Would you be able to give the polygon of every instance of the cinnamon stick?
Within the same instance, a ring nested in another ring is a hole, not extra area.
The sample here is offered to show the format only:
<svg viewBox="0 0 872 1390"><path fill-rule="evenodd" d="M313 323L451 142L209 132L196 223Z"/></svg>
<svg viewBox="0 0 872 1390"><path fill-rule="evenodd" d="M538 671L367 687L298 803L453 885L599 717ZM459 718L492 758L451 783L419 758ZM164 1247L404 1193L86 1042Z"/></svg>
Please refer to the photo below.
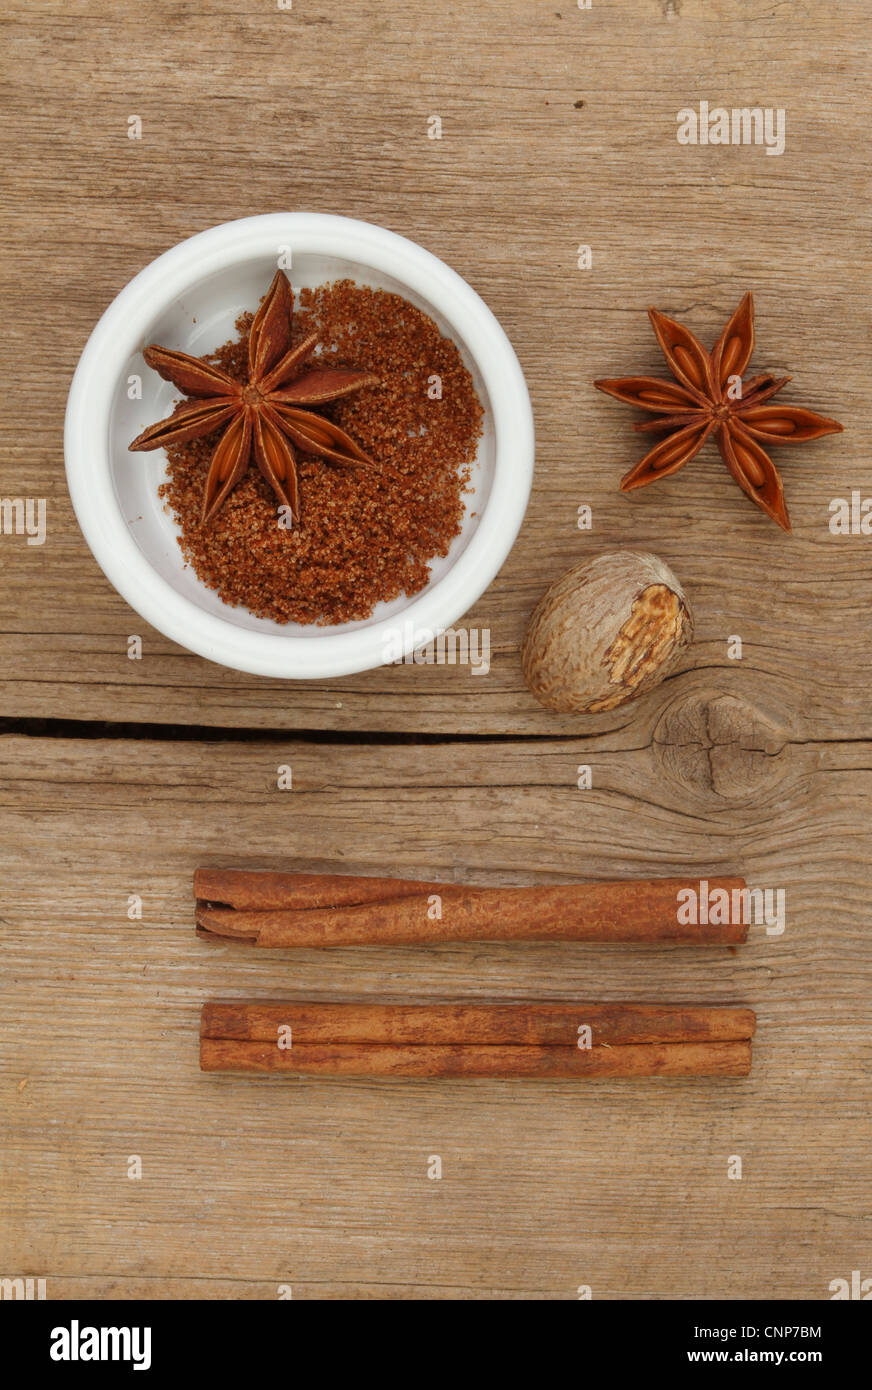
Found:
<svg viewBox="0 0 872 1390"><path fill-rule="evenodd" d="M292 1047L313 1044L488 1045L578 1046L580 1029L588 1027L593 1045L622 1046L636 1044L750 1040L755 1030L755 1015L751 1009L693 1005L655 1005L628 1003L405 1004L275 1001L220 1001L204 1004L201 1017L201 1037L217 1040L276 1044L282 1030L290 1030Z"/></svg>
<svg viewBox="0 0 872 1390"><path fill-rule="evenodd" d="M198 868L194 874L194 896L204 902L244 910L297 909L326 908L377 901L385 901L418 893L442 892L451 885L379 877L326 874L282 873L268 871Z"/></svg>
<svg viewBox="0 0 872 1390"><path fill-rule="evenodd" d="M416 883L411 894L328 908L231 909L198 903L196 918L200 936L238 938L261 947L334 947L352 945L403 945L466 940L629 942L670 941L697 944L739 943L747 938L747 923L728 909L746 884L740 877L707 880L706 894L726 893L728 920L700 923L679 920L680 890L700 890L699 880L671 879L498 888L430 884L424 893Z"/></svg>
<svg viewBox="0 0 872 1390"><path fill-rule="evenodd" d="M749 1040L602 1046L585 1049L561 1046L435 1045L411 1046L380 1043L299 1044L282 1051L275 1043L208 1038L201 1038L200 1066L203 1071L234 1071L339 1076L436 1078L483 1077L506 1079L541 1078L739 1077L750 1074L751 1045Z"/></svg>

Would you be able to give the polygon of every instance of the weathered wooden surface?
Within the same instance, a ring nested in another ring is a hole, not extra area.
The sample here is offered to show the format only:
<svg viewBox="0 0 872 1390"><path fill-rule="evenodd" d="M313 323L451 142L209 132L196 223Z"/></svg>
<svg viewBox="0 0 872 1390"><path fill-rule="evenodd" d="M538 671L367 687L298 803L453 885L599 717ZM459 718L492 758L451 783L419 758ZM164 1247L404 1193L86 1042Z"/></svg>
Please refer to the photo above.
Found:
<svg viewBox="0 0 872 1390"><path fill-rule="evenodd" d="M763 690L800 714L809 737L870 735L865 601L870 578L869 538L830 536L828 502L857 488L872 495L867 378L869 301L867 5L761 7L752 0L595 0L589 12L569 2L498 4L298 0L285 12L269 0L216 0L208 6L126 0L111 6L20 3L6 7L5 175L0 188L8 251L0 274L6 311L0 495L48 497L49 542L42 548L1 536L0 713L256 727L576 733L580 724L544 713L524 691L517 652L528 613L550 580L587 554L626 543L653 549L673 565L695 605L699 642L687 660L748 698ZM486 678L458 668L391 668L322 685L273 682L229 672L186 653L146 627L110 588L81 540L64 487L61 430L66 390L79 353L97 317L134 272L183 237L233 217L297 207L345 213L384 224L423 243L468 278L506 325L530 382L538 434L536 486L522 535L502 573L465 621L491 630L495 659ZM617 480L643 450L629 411L592 390L593 378L661 368L644 309L651 303L679 315L712 342L747 287L757 296L758 364L794 374L785 397L842 419L846 434L779 453L796 534L786 538L735 489L713 447L675 478L626 499ZM769 158L762 147L679 146L675 113L698 100L785 108L786 152ZM741 668L726 657L726 638L739 633L746 644ZM129 634L144 636L144 660L127 660ZM576 529L580 504L593 506L593 532ZM143 140L127 139L128 115L143 118ZM577 269L578 245L592 246L593 269ZM427 139L429 115L442 116L443 139Z"/></svg>
<svg viewBox="0 0 872 1390"><path fill-rule="evenodd" d="M51 1295L273 1298L286 1282L298 1297L567 1298L587 1283L596 1297L829 1297L829 1281L861 1266L868 1252L872 955L867 918L869 748L784 743L721 792L676 768L644 726L635 739L409 747L0 739L2 918L2 1088L4 1268L46 1276ZM275 997L306 998L628 999L752 1004L759 1017L753 1072L748 1081L566 1083L322 1082L200 1075L197 1068L199 1005L209 997ZM483 946L262 953L201 943L192 932L191 872L199 861L277 864L503 881L744 867L750 881L787 889L787 928L778 938L754 926L744 948ZM594 766L594 789L578 791L575 767L584 759ZM276 768L291 763L295 790L277 791ZM142 895L142 921L127 920L129 894ZM744 1177L728 1180L729 1156L742 1157ZM443 1179L427 1179L432 1154L442 1156ZM142 1157L142 1180L126 1177L131 1155Z"/></svg>
<svg viewBox="0 0 872 1390"><path fill-rule="evenodd" d="M870 959L866 877L870 854L869 537L829 534L829 501L872 492L869 439L868 6L678 0L460 2L235 0L72 5L16 0L2 14L4 101L0 496L48 499L47 544L0 534L0 718L110 721L168 726L163 740L5 736L0 745L0 1275L46 1276L49 1296L273 1298L284 1283L300 1298L574 1298L583 1284L597 1297L829 1297L829 1281L869 1267ZM100 313L139 268L185 236L234 217L301 207L364 217L418 240L466 276L504 322L527 374L537 420L537 480L523 531L501 575L464 621L492 632L492 669L396 667L321 685L261 681L207 664L151 632L106 583L80 537L64 487L61 431L66 392L81 348ZM759 1013L754 1069L748 1082L546 1084L294 1082L199 1075L198 1008L206 997L298 997L687 999L748 1004ZM499 881L730 871L788 893L788 930L737 950L451 946L426 950L253 953L196 942L191 926L190 873L198 862L354 869ZM736 490L712 449L675 478L625 499L616 483L642 449L629 411L592 390L593 377L661 370L645 310L651 302L685 320L710 343L748 287L758 304L757 365L793 374L783 398L840 418L846 434L778 454L795 532L785 537ZM656 551L677 571L695 608L697 640L680 672L636 705L588 720L549 716L524 692L518 652L527 616L550 579L589 554L626 543ZM678 146L675 113L700 101L785 108L787 149ZM227 742L181 740L172 725L215 726ZM294 792L276 790L276 767L293 763ZM354 742L355 735L407 733L413 741ZM274 743L273 730L310 731L299 743ZM143 661L127 660L130 634L144 637ZM129 894L143 896L143 921L127 919ZM577 530L579 505L593 506L593 531ZM443 1157L442 1181L427 1180L429 1155ZM742 1156L743 1180L727 1180L729 1156ZM442 116L443 140L426 138L430 115ZM131 114L143 118L143 140L126 138ZM578 245L592 246L593 268L577 268ZM592 790L575 786L581 764L592 767Z"/></svg>

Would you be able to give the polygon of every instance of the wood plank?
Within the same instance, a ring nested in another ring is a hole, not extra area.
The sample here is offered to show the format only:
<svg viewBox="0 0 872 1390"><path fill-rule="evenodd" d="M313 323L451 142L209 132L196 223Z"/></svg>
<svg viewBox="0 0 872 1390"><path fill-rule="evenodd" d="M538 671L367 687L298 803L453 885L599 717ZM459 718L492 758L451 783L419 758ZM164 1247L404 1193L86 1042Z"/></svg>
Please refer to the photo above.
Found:
<svg viewBox="0 0 872 1390"><path fill-rule="evenodd" d="M869 859L870 746L782 740L759 756L701 763L679 724L670 744L626 730L622 738L375 745L0 738L0 952L0 1116L4 1201L0 1229L3 1268L46 1277L49 1297L275 1297L284 1283L300 1298L567 1298L589 1284L595 1298L827 1298L829 1282L862 1264L870 1126L869 988L872 981L865 866ZM199 1009L207 998L618 1000L747 1004L759 1015L752 1076L746 1081L556 1083L319 1081L201 1075L197 1066ZM745 948L447 945L430 949L260 952L205 945L193 936L191 874L200 861L509 882L742 869L751 883L787 890L787 930L775 937L756 925ZM590 792L575 786L580 761L595 769ZM276 789L278 765L293 766L293 791ZM142 895L142 921L127 919L129 894ZM742 1156L742 1181L727 1179L728 1158ZM442 1156L443 1179L427 1179L430 1155ZM142 1157L142 1180L126 1177L130 1155Z"/></svg>
<svg viewBox="0 0 872 1390"><path fill-rule="evenodd" d="M0 200L4 229L0 496L47 499L48 543L0 534L0 720L46 737L0 736L0 1273L46 1276L48 1297L294 1298L573 1299L585 1283L597 1298L828 1298L830 1281L864 1264L870 1141L869 749L868 538L828 532L831 499L872 494L869 436L868 6L761 8L751 0L564 4L296 0L290 12L252 0L216 0L200 9L165 0L100 7L13 0L2 14L5 125ZM491 634L491 671L408 665L321 684L265 681L221 669L183 651L143 624L103 579L79 535L63 481L62 424L66 390L84 341L105 306L144 264L186 236L227 219L284 208L341 212L390 226L444 257L483 295L511 334L529 383L537 421L537 480L524 527L505 569L464 621ZM203 1076L197 1067L199 1009L207 998L274 998L330 1000L589 999L750 1005L759 1019L748 1081L452 1083ZM259 952L198 942L192 930L191 873L202 862L511 883L732 871L787 895L787 930L732 948L448 944L426 949ZM784 397L842 419L846 434L778 455L796 533L786 538L739 495L712 451L660 486L622 498L616 482L640 452L630 413L591 389L595 376L661 370L644 310L653 301L712 341L747 287L758 306L757 364L793 375ZM698 637L679 673L632 707L587 719L550 716L524 690L518 655L527 615L551 578L590 554L627 544L661 553L687 586ZM785 108L787 150L678 146L675 112L701 99ZM61 737L52 720L213 727L217 739ZM143 661L127 660L130 634L144 637ZM579 505L593 506L593 531L577 530ZM578 244L592 245L593 269L577 269ZM426 139L431 113L444 120L443 140ZM143 140L126 138L132 113L143 117ZM729 1155L742 1156L742 1181L727 1179ZM277 787L281 765L293 767L293 791ZM442 1180L426 1177L431 1154L443 1158ZM131 895L142 896L142 921L127 917ZM126 1176L132 1154L142 1156L142 1180ZM730 636L742 636L742 660L727 657Z"/></svg>
<svg viewBox="0 0 872 1390"><path fill-rule="evenodd" d="M453 3L299 0L287 13L254 0L217 0L202 10L154 0L146 24L134 0L68 11L41 0L4 9L6 123L0 203L9 253L0 272L7 322L0 358L6 387L0 420L0 496L47 498L49 539L43 548L0 535L0 715L264 728L552 734L625 727L621 712L589 723L547 715L523 689L518 653L527 615L549 581L574 561L627 543L659 552L684 580L696 611L698 640L673 688L692 691L701 673L741 699L774 698L810 739L871 737L866 609L870 564L867 538L830 536L828 502L855 489L872 496L872 465L863 446L872 424L866 378L870 278L865 113L870 102L864 3L761 9L752 1L594 4L590 11L510 0L498 7ZM490 630L494 661L487 677L454 667L394 667L325 684L270 682L223 670L184 652L148 628L112 591L82 543L66 494L60 446L65 392L79 353L98 315L136 271L179 239L225 219L287 207L337 211L379 222L416 239L452 264L489 302L513 339L531 387L538 433L536 486L524 529L503 572L464 621ZM785 538L738 493L713 452L695 461L680 477L626 499L616 482L640 452L629 412L591 389L595 376L659 369L644 309L653 301L713 340L746 287L757 296L759 363L794 375L786 396L841 418L846 434L780 454L796 535ZM677 110L701 97L785 107L787 149L772 159L759 147L680 147L675 138ZM742 663L729 661L725 643L735 633L745 641ZM578 505L593 506L593 532L577 530ZM127 660L130 633L144 637L143 661ZM593 246L593 270L576 268L578 244ZM427 116L442 114L443 140L427 139ZM143 140L127 139L127 116L142 116ZM663 708L663 693L648 696L641 718Z"/></svg>

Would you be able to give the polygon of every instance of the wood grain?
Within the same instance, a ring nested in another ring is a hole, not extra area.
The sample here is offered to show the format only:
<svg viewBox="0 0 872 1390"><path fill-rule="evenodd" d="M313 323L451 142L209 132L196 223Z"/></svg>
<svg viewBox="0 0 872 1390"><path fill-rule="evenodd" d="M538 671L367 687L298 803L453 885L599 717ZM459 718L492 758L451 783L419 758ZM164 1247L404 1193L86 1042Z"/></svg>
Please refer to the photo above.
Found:
<svg viewBox="0 0 872 1390"><path fill-rule="evenodd" d="M49 1296L273 1297L288 1282L298 1298L575 1298L582 1283L598 1298L829 1297L828 1281L862 1265L869 1200L872 951L868 927L870 746L786 744L744 791L676 781L655 745L593 741L435 743L413 747L0 738L0 873L2 880L0 1031L4 1267L47 1276ZM599 1081L580 1092L577 1082L300 1080L199 1074L199 1008L216 998L425 1002L595 999L753 1007L758 1017L753 1070L748 1080ZM780 937L754 925L745 947L664 947L456 944L424 949L257 952L202 945L192 933L191 873L199 862L227 863L230 855L241 865L321 871L327 862L351 872L503 882L608 878L660 868L691 873L742 869L751 884L787 889L787 926ZM595 766L593 790L578 791L574 771L582 756ZM291 763L295 790L276 790L276 766ZM142 896L142 920L128 919L129 894ZM727 1179L730 1155L743 1158L742 1180ZM127 1179L130 1156L142 1157L143 1179ZM426 1177L432 1155L442 1157L442 1180Z"/></svg>
<svg viewBox="0 0 872 1390"><path fill-rule="evenodd" d="M457 0L295 0L287 12L267 0L116 0L111 4L10 0L0 17L4 94L0 496L47 499L47 544L0 534L0 715L12 731L0 744L0 1274L47 1277L49 1298L274 1298L289 1284L298 1298L575 1299L582 1284L598 1298L819 1298L868 1259L872 960L868 922L872 740L868 537L830 534L830 500L871 493L868 8L727 0L593 0L593 5ZM443 257L486 299L512 338L530 387L537 425L536 482L523 529L504 570L463 621L491 632L491 670L409 665L326 683L269 682L222 669L178 648L145 625L104 580L79 534L65 488L61 428L69 379L95 321L133 274L180 239L228 219L287 208L346 213L393 228ZM588 999L747 1005L759 1016L748 1080L378 1082L201 1075L197 1017L207 998L323 1000ZM262 953L202 945L192 933L191 874L198 863L509 883L734 872L788 897L783 935L757 925L742 948L489 945ZM642 451L629 411L592 390L594 377L661 370L645 310L653 302L713 341L746 288L757 302L757 366L793 375L783 398L841 419L845 434L778 454L795 535L785 537L740 494L711 449L675 478L625 498L617 481ZM636 704L603 716L554 717L524 691L518 654L527 616L551 579L589 554L627 544L656 551L677 571L694 608L697 640L680 671ZM701 99L785 108L787 149L678 146L675 113ZM106 721L106 734L142 725L155 737L63 737L59 721ZM277 768L291 763L294 791L278 791ZM128 660L129 635L143 637L143 660ZM429 115L443 117L443 139L427 139ZM143 139L127 139L130 115L142 117ZM579 245L592 247L592 269L577 268ZM582 505L593 508L593 530L577 529Z"/></svg>
<svg viewBox="0 0 872 1390"><path fill-rule="evenodd" d="M5 175L0 190L8 253L0 272L5 308L0 496L47 497L49 538L44 548L1 536L0 714L261 728L570 734L625 726L622 712L585 721L546 714L523 689L518 652L527 616L551 579L590 553L629 543L660 553L680 577L694 606L698 639L681 674L642 702L647 712L713 674L726 693L795 711L808 738L869 736L868 538L830 535L828 506L832 497L872 493L867 380L869 304L867 6L858 0L827 7L784 4L763 9L753 0L595 0L591 9L515 0L483 9L469 0L343 0L296 0L288 12L265 0L216 0L205 8L170 0L64 7L19 1L5 6ZM538 437L536 484L521 537L500 576L464 620L491 633L492 665L486 677L458 667L395 667L324 684L270 682L221 669L176 647L144 624L108 586L80 537L64 487L61 432L65 393L78 356L98 316L135 272L181 238L230 218L286 208L334 211L373 220L420 241L463 274L499 316L518 351L532 393ZM645 310L653 302L713 341L746 288L754 291L758 314L757 365L793 374L783 398L840 418L846 434L778 454L796 534L785 537L737 491L712 448L675 478L625 498L617 481L642 451L629 411L592 390L594 377L661 370ZM675 113L700 99L785 108L788 138L784 155L768 158L761 147L680 147ZM741 662L727 658L727 639L737 633L745 643ZM578 506L593 507L593 531L577 530ZM577 269L578 245L592 246L592 270ZM143 637L143 660L128 660L129 635ZM427 118L442 116L443 139L427 139ZM142 140L127 139L128 115L143 119Z"/></svg>

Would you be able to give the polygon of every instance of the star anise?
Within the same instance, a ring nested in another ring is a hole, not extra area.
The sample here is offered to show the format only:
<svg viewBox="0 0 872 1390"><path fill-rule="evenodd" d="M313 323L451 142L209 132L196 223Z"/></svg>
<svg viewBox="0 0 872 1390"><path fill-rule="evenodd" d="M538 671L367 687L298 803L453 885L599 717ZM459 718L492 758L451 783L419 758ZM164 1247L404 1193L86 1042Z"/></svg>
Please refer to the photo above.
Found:
<svg viewBox="0 0 872 1390"><path fill-rule="evenodd" d="M145 451L193 440L224 427L211 458L205 485L202 522L213 519L248 468L253 454L261 473L294 520L299 520L300 504L295 448L337 464L355 466L373 463L347 433L309 407L336 400L378 380L368 372L340 367L302 367L317 345L318 333L312 333L292 348L293 293L286 275L278 270L252 322L248 342L248 382L240 383L219 367L179 351L151 345L143 352L147 364L191 399L180 404L171 416L145 430L128 446L133 451Z"/></svg>
<svg viewBox="0 0 872 1390"><path fill-rule="evenodd" d="M728 471L746 494L787 532L791 530L780 475L759 441L769 446L803 442L844 429L839 422L798 407L765 404L792 378L763 374L743 383L742 378L754 349L753 299L747 292L710 354L689 329L654 309L649 309L651 324L675 381L644 377L596 380L594 386L624 402L661 415L660 419L633 426L640 431L669 430L669 436L654 447L621 481L621 490L627 492L678 471L697 454L713 431Z"/></svg>

